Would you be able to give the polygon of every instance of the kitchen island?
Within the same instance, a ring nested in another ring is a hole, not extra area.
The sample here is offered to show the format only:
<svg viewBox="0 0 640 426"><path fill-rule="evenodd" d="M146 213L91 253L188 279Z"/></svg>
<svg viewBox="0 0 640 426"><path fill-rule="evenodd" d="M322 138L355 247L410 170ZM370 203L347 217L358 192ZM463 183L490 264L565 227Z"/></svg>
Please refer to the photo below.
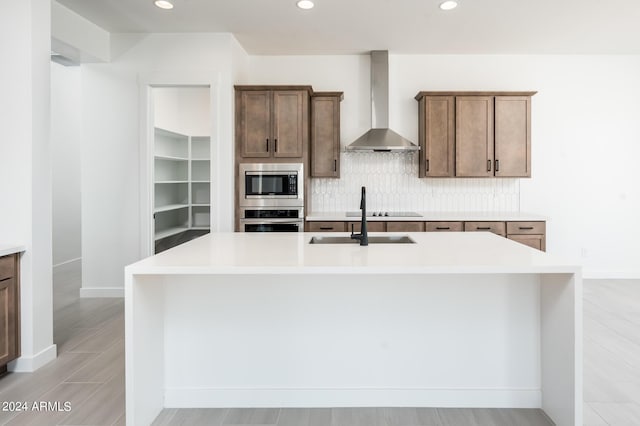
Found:
<svg viewBox="0 0 640 426"><path fill-rule="evenodd" d="M127 424L142 425L151 423L163 407L392 407L540 407L558 426L582 424L582 288L580 268L546 254L489 233L409 233L415 244L308 244L314 233L213 233L126 267L125 287Z"/></svg>

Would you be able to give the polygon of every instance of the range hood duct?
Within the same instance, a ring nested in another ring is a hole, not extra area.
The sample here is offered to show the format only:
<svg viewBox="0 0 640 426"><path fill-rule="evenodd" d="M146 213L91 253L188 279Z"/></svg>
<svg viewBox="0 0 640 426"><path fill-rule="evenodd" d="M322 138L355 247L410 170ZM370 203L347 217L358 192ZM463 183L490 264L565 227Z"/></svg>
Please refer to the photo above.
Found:
<svg viewBox="0 0 640 426"><path fill-rule="evenodd" d="M346 147L346 151L405 152L411 152L418 151L419 147L389 128L389 82L388 51L371 51L371 100L372 128Z"/></svg>

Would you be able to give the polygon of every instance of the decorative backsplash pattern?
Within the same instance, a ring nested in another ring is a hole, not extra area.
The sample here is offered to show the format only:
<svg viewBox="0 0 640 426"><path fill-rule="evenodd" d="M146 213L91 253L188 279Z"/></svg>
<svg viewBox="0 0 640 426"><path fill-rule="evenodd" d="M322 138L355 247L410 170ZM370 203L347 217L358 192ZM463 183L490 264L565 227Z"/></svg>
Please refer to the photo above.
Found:
<svg viewBox="0 0 640 426"><path fill-rule="evenodd" d="M308 213L357 211L359 207L361 186L367 186L367 210L398 211L468 212L503 211L515 212L519 210L520 186L519 179L508 179L502 178L480 179L442 178L418 179L418 153L348 153L342 152L340 157L341 165L341 179L315 178L311 179L310 194L310 203L307 208Z"/></svg>

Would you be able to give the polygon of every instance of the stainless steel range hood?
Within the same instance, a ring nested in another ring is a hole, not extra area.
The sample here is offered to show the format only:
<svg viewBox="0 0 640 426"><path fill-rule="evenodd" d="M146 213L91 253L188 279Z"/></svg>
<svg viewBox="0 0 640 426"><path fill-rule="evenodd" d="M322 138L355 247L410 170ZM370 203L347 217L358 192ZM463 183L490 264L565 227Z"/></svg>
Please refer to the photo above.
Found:
<svg viewBox="0 0 640 426"><path fill-rule="evenodd" d="M411 152L419 150L419 147L413 143L392 130L388 128L389 124L389 110L388 112L389 98L388 67L388 51L371 51L371 100L372 128L346 147L346 151L405 152Z"/></svg>

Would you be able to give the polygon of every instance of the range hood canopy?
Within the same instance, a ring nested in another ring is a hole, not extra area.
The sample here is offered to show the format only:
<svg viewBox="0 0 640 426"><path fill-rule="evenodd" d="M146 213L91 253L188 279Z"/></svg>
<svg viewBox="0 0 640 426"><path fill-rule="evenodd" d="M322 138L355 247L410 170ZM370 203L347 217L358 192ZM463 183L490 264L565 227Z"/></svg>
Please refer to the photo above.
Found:
<svg viewBox="0 0 640 426"><path fill-rule="evenodd" d="M419 147L412 142L403 137L389 128L389 112L388 108L389 102L388 61L388 51L371 51L371 98L372 128L346 147L346 151L405 152L411 152L418 151Z"/></svg>

